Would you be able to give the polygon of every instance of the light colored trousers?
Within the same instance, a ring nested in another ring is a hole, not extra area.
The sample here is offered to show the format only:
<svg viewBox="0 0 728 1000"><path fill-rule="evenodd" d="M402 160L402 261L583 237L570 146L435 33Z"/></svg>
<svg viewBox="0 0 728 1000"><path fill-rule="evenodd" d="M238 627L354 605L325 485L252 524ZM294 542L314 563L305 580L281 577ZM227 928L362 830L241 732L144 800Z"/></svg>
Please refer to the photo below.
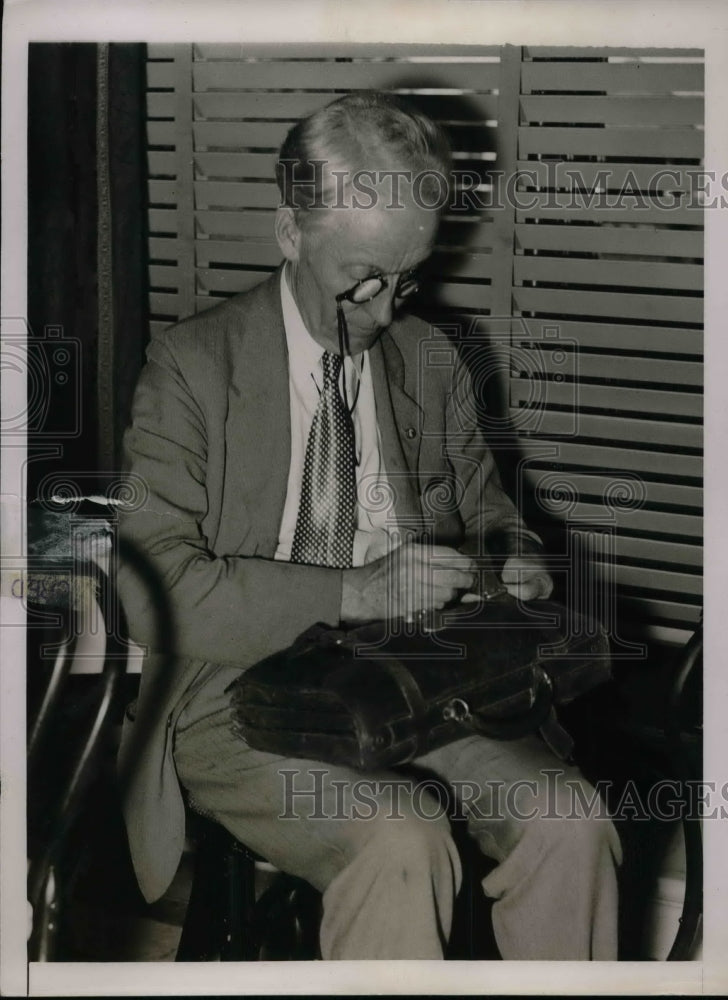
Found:
<svg viewBox="0 0 728 1000"><path fill-rule="evenodd" d="M484 893L493 898L492 919L498 949L504 959L617 959L617 866L622 859L618 835L593 789L574 767L565 767L536 736L504 742L471 735L417 759L423 780L395 771L367 772L255 751L232 732L229 699L223 688L237 674L221 669L184 709L175 732L175 760L180 779L198 806L283 871L304 878L324 894L320 944L323 959L441 959L450 932L453 904L461 879L460 861L450 830L449 810L432 794L435 775L452 789L460 811L482 852L499 863L482 882Z"/></svg>

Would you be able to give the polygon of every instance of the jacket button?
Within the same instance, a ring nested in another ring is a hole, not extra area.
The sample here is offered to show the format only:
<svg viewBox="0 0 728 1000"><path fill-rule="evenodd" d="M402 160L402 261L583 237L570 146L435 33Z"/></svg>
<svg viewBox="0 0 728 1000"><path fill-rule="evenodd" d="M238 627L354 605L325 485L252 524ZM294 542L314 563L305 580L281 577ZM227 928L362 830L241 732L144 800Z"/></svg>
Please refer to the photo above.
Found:
<svg viewBox="0 0 728 1000"><path fill-rule="evenodd" d="M411 440L417 436L417 430L413 427L407 427L405 431L406 437Z"/></svg>

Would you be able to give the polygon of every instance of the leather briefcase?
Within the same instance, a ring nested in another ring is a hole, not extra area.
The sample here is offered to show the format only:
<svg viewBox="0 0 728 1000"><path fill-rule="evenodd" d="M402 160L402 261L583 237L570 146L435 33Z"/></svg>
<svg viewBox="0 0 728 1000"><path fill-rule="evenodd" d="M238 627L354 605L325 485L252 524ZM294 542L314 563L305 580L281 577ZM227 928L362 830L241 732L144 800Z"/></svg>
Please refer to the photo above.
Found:
<svg viewBox="0 0 728 1000"><path fill-rule="evenodd" d="M602 626L553 602L541 600L525 604L507 595L490 600L482 599L422 616L410 625L401 620L371 622L341 630L318 624L303 633L292 646L259 662L230 685L235 730L253 749L351 766L364 770L404 763L473 731L498 739L514 738L539 730L559 756L568 757L572 743L555 718L554 705L566 703L610 677L609 643Z"/></svg>

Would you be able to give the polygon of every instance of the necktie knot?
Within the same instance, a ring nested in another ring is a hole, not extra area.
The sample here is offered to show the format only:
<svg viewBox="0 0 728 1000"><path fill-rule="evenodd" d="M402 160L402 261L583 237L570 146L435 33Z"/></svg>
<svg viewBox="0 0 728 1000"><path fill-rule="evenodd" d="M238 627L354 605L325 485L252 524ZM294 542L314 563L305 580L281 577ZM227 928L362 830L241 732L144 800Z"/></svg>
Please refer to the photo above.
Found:
<svg viewBox="0 0 728 1000"><path fill-rule="evenodd" d="M323 384L324 388L328 388L337 384L342 365L342 356L326 351L322 356L323 378Z"/></svg>

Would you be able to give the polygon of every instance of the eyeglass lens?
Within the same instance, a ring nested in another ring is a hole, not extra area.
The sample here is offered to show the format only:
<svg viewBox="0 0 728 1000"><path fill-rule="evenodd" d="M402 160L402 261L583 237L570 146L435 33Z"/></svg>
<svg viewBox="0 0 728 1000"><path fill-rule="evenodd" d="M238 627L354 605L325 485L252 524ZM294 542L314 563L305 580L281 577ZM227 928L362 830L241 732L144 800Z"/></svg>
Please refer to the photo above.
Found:
<svg viewBox="0 0 728 1000"><path fill-rule="evenodd" d="M382 277L376 276L364 280L356 285L347 297L354 303L359 304L370 300L377 296L385 286L385 281ZM415 292L418 286L418 279L412 275L402 275L397 284L395 294L399 298L404 298Z"/></svg>

